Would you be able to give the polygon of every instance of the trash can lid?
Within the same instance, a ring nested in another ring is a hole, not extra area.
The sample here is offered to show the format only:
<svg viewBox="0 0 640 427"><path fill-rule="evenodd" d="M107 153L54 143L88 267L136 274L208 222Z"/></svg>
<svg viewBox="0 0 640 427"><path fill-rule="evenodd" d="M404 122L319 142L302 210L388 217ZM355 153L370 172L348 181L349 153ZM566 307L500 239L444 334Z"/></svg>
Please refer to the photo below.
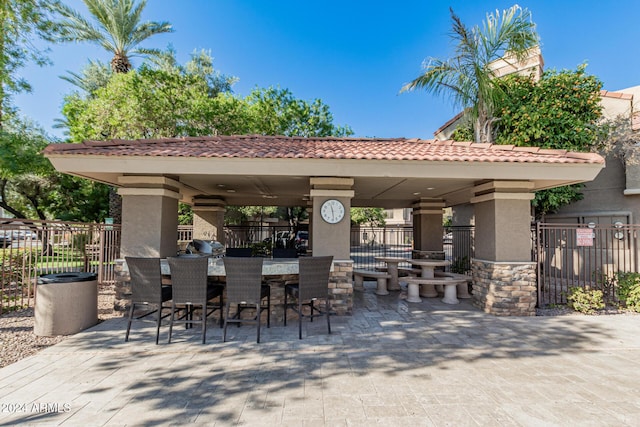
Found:
<svg viewBox="0 0 640 427"><path fill-rule="evenodd" d="M48 274L39 276L38 284L63 283L77 282L90 281L96 280L98 274L90 272L65 272L67 273Z"/></svg>

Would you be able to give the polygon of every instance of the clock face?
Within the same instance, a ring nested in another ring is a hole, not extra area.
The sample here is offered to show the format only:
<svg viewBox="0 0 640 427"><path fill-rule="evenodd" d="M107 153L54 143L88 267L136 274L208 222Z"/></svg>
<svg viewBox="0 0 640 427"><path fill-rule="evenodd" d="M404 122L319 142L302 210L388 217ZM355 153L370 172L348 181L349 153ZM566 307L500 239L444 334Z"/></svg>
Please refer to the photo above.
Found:
<svg viewBox="0 0 640 427"><path fill-rule="evenodd" d="M328 223L333 224L340 222L343 218L345 213L345 209L343 204L339 201L334 199L329 199L324 202L321 206L320 211L322 219Z"/></svg>

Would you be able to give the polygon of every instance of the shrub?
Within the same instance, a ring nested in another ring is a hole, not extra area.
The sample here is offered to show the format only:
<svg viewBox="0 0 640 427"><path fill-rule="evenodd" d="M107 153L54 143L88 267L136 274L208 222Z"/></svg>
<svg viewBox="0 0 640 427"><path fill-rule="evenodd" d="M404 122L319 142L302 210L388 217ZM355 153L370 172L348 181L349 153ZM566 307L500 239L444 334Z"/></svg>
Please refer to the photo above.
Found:
<svg viewBox="0 0 640 427"><path fill-rule="evenodd" d="M605 308L602 291L588 288L570 287L568 297L567 295L568 306L576 311L587 314L591 314L595 311Z"/></svg>
<svg viewBox="0 0 640 427"><path fill-rule="evenodd" d="M462 256L464 257L459 257L454 260L451 265L450 270L453 273L462 274L466 274L471 268L468 256Z"/></svg>
<svg viewBox="0 0 640 427"><path fill-rule="evenodd" d="M629 292L626 299L626 304L627 308L631 309L639 313L640 313L640 286L634 286Z"/></svg>
<svg viewBox="0 0 640 427"><path fill-rule="evenodd" d="M630 272L618 272L616 276L617 276L617 290L616 288L618 299L622 302L627 302L629 295L632 290L640 288L640 273Z"/></svg>

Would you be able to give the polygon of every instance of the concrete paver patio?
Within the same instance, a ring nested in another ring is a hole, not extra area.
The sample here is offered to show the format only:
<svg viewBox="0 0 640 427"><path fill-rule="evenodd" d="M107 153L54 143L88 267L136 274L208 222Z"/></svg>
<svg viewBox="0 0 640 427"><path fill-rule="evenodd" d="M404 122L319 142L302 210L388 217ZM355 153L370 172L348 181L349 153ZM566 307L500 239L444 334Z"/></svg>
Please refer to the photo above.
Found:
<svg viewBox="0 0 640 427"><path fill-rule="evenodd" d="M439 299L426 299L421 303L408 303L396 292L384 297L374 295L375 283L370 282L364 292L356 292L354 316L332 317L333 335L327 335L325 321L304 322L303 340L297 340L297 322L263 329L262 343L256 345L254 326L229 327L230 342L221 343L221 330L210 320L206 345L200 345L198 329L175 329L172 344L166 345L167 327L161 329L161 345L155 346L153 325L134 325L130 342L124 343L125 319L113 319L0 370L0 425L197 425L372 426L494 426L637 425L640 412L640 315L528 317L497 317L480 312L465 301L456 306L441 303Z"/></svg>

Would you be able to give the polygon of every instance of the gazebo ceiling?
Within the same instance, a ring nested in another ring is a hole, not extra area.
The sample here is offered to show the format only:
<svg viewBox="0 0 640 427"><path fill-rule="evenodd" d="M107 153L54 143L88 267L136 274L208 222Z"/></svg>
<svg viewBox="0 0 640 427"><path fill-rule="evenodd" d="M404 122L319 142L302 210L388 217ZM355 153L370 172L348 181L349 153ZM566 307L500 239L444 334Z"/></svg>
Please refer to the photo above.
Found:
<svg viewBox="0 0 640 427"><path fill-rule="evenodd" d="M472 189L477 184L491 180L524 180L532 182L535 190L593 180L604 166L604 159L597 154L462 142L407 139L310 138L245 135L209 137L175 138L155 140L129 140L89 141L79 144L51 144L43 151L58 171L122 187L121 176L165 176L179 182L183 201L190 203L193 197L221 197L230 205L277 205L288 206L305 205L310 193L310 177L353 177L355 195L351 205L392 208L407 207L420 198L440 198L449 206L466 202L473 196Z"/></svg>

